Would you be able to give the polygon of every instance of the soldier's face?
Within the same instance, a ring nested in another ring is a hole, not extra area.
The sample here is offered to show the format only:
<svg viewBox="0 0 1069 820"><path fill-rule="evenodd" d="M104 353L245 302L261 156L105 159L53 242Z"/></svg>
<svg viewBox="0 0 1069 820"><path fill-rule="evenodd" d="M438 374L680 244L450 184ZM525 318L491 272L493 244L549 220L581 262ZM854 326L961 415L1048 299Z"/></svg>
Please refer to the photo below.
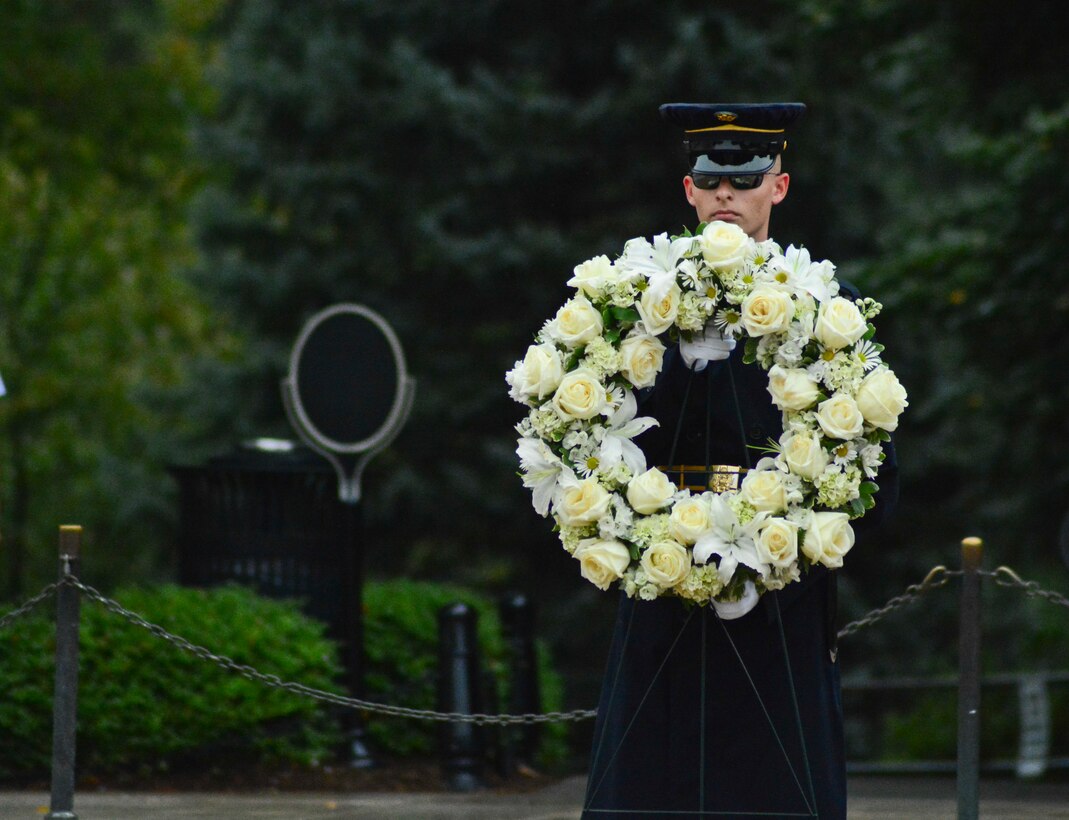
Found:
<svg viewBox="0 0 1069 820"><path fill-rule="evenodd" d="M687 200L695 209L700 222L709 222L719 220L737 225L758 242L768 238L771 209L785 198L789 184L789 175L780 171L781 165L778 157L772 169L767 173L758 187L748 190L734 188L728 177L722 178L715 189L698 188L689 174L683 180Z"/></svg>

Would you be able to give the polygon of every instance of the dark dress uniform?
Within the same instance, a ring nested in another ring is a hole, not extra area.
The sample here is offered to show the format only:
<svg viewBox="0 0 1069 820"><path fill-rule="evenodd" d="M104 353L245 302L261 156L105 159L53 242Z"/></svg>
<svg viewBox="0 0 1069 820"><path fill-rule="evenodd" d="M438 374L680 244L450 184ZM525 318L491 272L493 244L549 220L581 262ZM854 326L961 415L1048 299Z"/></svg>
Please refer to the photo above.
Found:
<svg viewBox="0 0 1069 820"><path fill-rule="evenodd" d="M710 606L688 606L676 597L645 601L621 598L598 709L583 817L799 817L842 818L846 816L845 762L839 672L835 657L835 575L819 565L780 591L765 594L754 609L739 619L723 621ZM656 385L640 397L642 412L662 423L639 438L650 464L721 464L746 466L764 455L745 446L762 446L782 433L781 414L767 392L767 373L757 365L742 363L743 344L739 344L727 361L712 362L698 374L683 366L677 346L668 350ZM854 525L859 536L891 508L897 495L897 469L891 444L878 478L878 505Z"/></svg>

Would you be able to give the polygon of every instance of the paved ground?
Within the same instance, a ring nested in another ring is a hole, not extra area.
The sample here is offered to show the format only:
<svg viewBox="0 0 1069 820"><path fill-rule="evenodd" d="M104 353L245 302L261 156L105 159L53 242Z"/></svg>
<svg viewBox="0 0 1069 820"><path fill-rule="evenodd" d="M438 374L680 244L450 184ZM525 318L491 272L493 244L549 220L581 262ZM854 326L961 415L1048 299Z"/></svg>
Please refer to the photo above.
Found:
<svg viewBox="0 0 1069 820"><path fill-rule="evenodd" d="M486 792L465 795L430 793L397 795L284 793L253 795L198 793L175 794L81 793L75 797L75 813L80 820L184 820L188 818L220 820L343 820L549 820L578 820L585 779L573 778L528 795L504 795ZM850 820L953 818L958 814L953 780L947 779L866 777L852 778L850 790ZM1002 780L984 782L981 791L981 816L987 820L1031 820L1035 818L1069 818L1069 783L1033 784ZM48 794L0 791L0 818L34 820L48 814Z"/></svg>

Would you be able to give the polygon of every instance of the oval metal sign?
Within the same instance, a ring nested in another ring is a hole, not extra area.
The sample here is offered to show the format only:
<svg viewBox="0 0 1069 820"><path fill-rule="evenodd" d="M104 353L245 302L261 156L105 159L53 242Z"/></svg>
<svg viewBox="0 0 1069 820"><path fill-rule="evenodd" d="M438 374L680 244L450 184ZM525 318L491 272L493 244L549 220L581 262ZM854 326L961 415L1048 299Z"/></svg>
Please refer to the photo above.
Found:
<svg viewBox="0 0 1069 820"><path fill-rule="evenodd" d="M360 499L360 476L369 459L395 439L410 411L416 382L407 374L405 358L397 336L382 317L363 305L344 303L327 308L307 320L291 353L288 376L282 381L283 398L290 421L303 441L333 463L339 476L339 497L352 504Z"/></svg>

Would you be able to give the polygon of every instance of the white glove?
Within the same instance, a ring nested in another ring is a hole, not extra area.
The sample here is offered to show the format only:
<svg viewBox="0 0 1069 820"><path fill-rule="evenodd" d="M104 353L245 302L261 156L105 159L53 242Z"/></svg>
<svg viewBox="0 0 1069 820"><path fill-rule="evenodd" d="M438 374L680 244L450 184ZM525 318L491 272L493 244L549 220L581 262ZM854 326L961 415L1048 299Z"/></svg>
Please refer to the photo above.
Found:
<svg viewBox="0 0 1069 820"><path fill-rule="evenodd" d="M736 339L725 337L711 322L706 324L700 335L696 335L692 341L680 340L680 351L684 364L696 372L703 371L709 361L717 361L727 359L736 346Z"/></svg>
<svg viewBox="0 0 1069 820"><path fill-rule="evenodd" d="M723 620L731 620L740 618L752 610L758 604L759 596L752 581L746 581L742 597L738 601L726 602L712 601L713 606L719 617Z"/></svg>

